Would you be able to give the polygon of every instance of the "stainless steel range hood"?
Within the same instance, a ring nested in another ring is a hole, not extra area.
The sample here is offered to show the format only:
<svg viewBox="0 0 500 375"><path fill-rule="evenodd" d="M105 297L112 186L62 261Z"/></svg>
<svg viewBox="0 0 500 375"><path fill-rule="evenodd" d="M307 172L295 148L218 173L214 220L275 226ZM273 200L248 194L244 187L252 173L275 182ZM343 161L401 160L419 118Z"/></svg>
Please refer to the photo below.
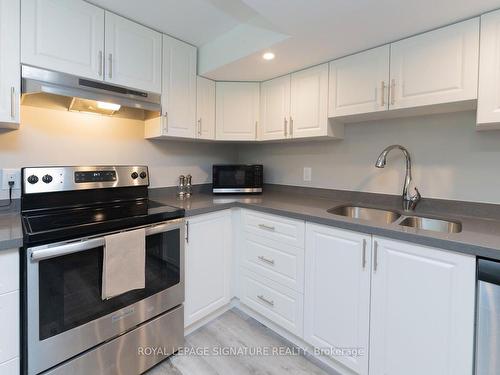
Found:
<svg viewBox="0 0 500 375"><path fill-rule="evenodd" d="M152 118L159 117L161 112L161 95L109 84L102 81L91 80L63 73L22 65L22 105L51 108L90 113L98 113L104 115L145 120Z"/></svg>

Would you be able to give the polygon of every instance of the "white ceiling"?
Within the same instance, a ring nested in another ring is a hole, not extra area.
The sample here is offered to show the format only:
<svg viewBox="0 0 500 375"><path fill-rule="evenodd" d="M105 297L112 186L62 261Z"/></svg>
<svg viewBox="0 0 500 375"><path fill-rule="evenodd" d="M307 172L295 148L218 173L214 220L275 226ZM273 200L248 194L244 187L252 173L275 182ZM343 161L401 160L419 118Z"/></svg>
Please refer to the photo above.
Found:
<svg viewBox="0 0 500 375"><path fill-rule="evenodd" d="M91 0L90 2L200 47L199 52L199 73L210 78L221 80L264 80L303 68L468 18L500 7L500 0L140 0ZM277 54L274 61L264 61L261 57L262 53L269 50Z"/></svg>

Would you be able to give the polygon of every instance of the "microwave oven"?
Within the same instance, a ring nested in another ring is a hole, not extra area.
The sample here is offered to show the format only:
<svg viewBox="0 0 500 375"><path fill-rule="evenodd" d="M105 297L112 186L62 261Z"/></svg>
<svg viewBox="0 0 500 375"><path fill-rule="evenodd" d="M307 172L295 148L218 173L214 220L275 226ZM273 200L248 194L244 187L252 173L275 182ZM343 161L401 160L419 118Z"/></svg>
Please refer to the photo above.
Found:
<svg viewBox="0 0 500 375"><path fill-rule="evenodd" d="M213 193L218 194L257 194L262 193L263 183L263 165L213 165L212 181L213 183Z"/></svg>

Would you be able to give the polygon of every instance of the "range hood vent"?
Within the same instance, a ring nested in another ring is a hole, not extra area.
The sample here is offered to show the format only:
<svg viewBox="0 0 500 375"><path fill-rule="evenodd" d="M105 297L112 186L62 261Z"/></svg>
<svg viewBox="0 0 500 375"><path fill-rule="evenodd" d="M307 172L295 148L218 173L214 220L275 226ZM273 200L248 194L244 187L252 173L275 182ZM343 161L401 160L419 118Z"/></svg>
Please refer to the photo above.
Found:
<svg viewBox="0 0 500 375"><path fill-rule="evenodd" d="M89 113L97 113L103 115L144 120L159 117L161 112L161 98L159 94L136 90L97 81L81 78L71 75L23 65L22 70L22 104L24 105Z"/></svg>

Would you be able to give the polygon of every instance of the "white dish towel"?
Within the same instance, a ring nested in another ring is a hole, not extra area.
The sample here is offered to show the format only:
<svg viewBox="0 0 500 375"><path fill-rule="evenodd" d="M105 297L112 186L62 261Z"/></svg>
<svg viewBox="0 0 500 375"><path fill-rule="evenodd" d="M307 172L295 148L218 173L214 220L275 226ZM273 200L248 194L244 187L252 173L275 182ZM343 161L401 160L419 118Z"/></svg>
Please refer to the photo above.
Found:
<svg viewBox="0 0 500 375"><path fill-rule="evenodd" d="M145 288L145 228L141 229L105 236L105 243L103 255L102 286L102 299L105 300L112 298L132 290Z"/></svg>

